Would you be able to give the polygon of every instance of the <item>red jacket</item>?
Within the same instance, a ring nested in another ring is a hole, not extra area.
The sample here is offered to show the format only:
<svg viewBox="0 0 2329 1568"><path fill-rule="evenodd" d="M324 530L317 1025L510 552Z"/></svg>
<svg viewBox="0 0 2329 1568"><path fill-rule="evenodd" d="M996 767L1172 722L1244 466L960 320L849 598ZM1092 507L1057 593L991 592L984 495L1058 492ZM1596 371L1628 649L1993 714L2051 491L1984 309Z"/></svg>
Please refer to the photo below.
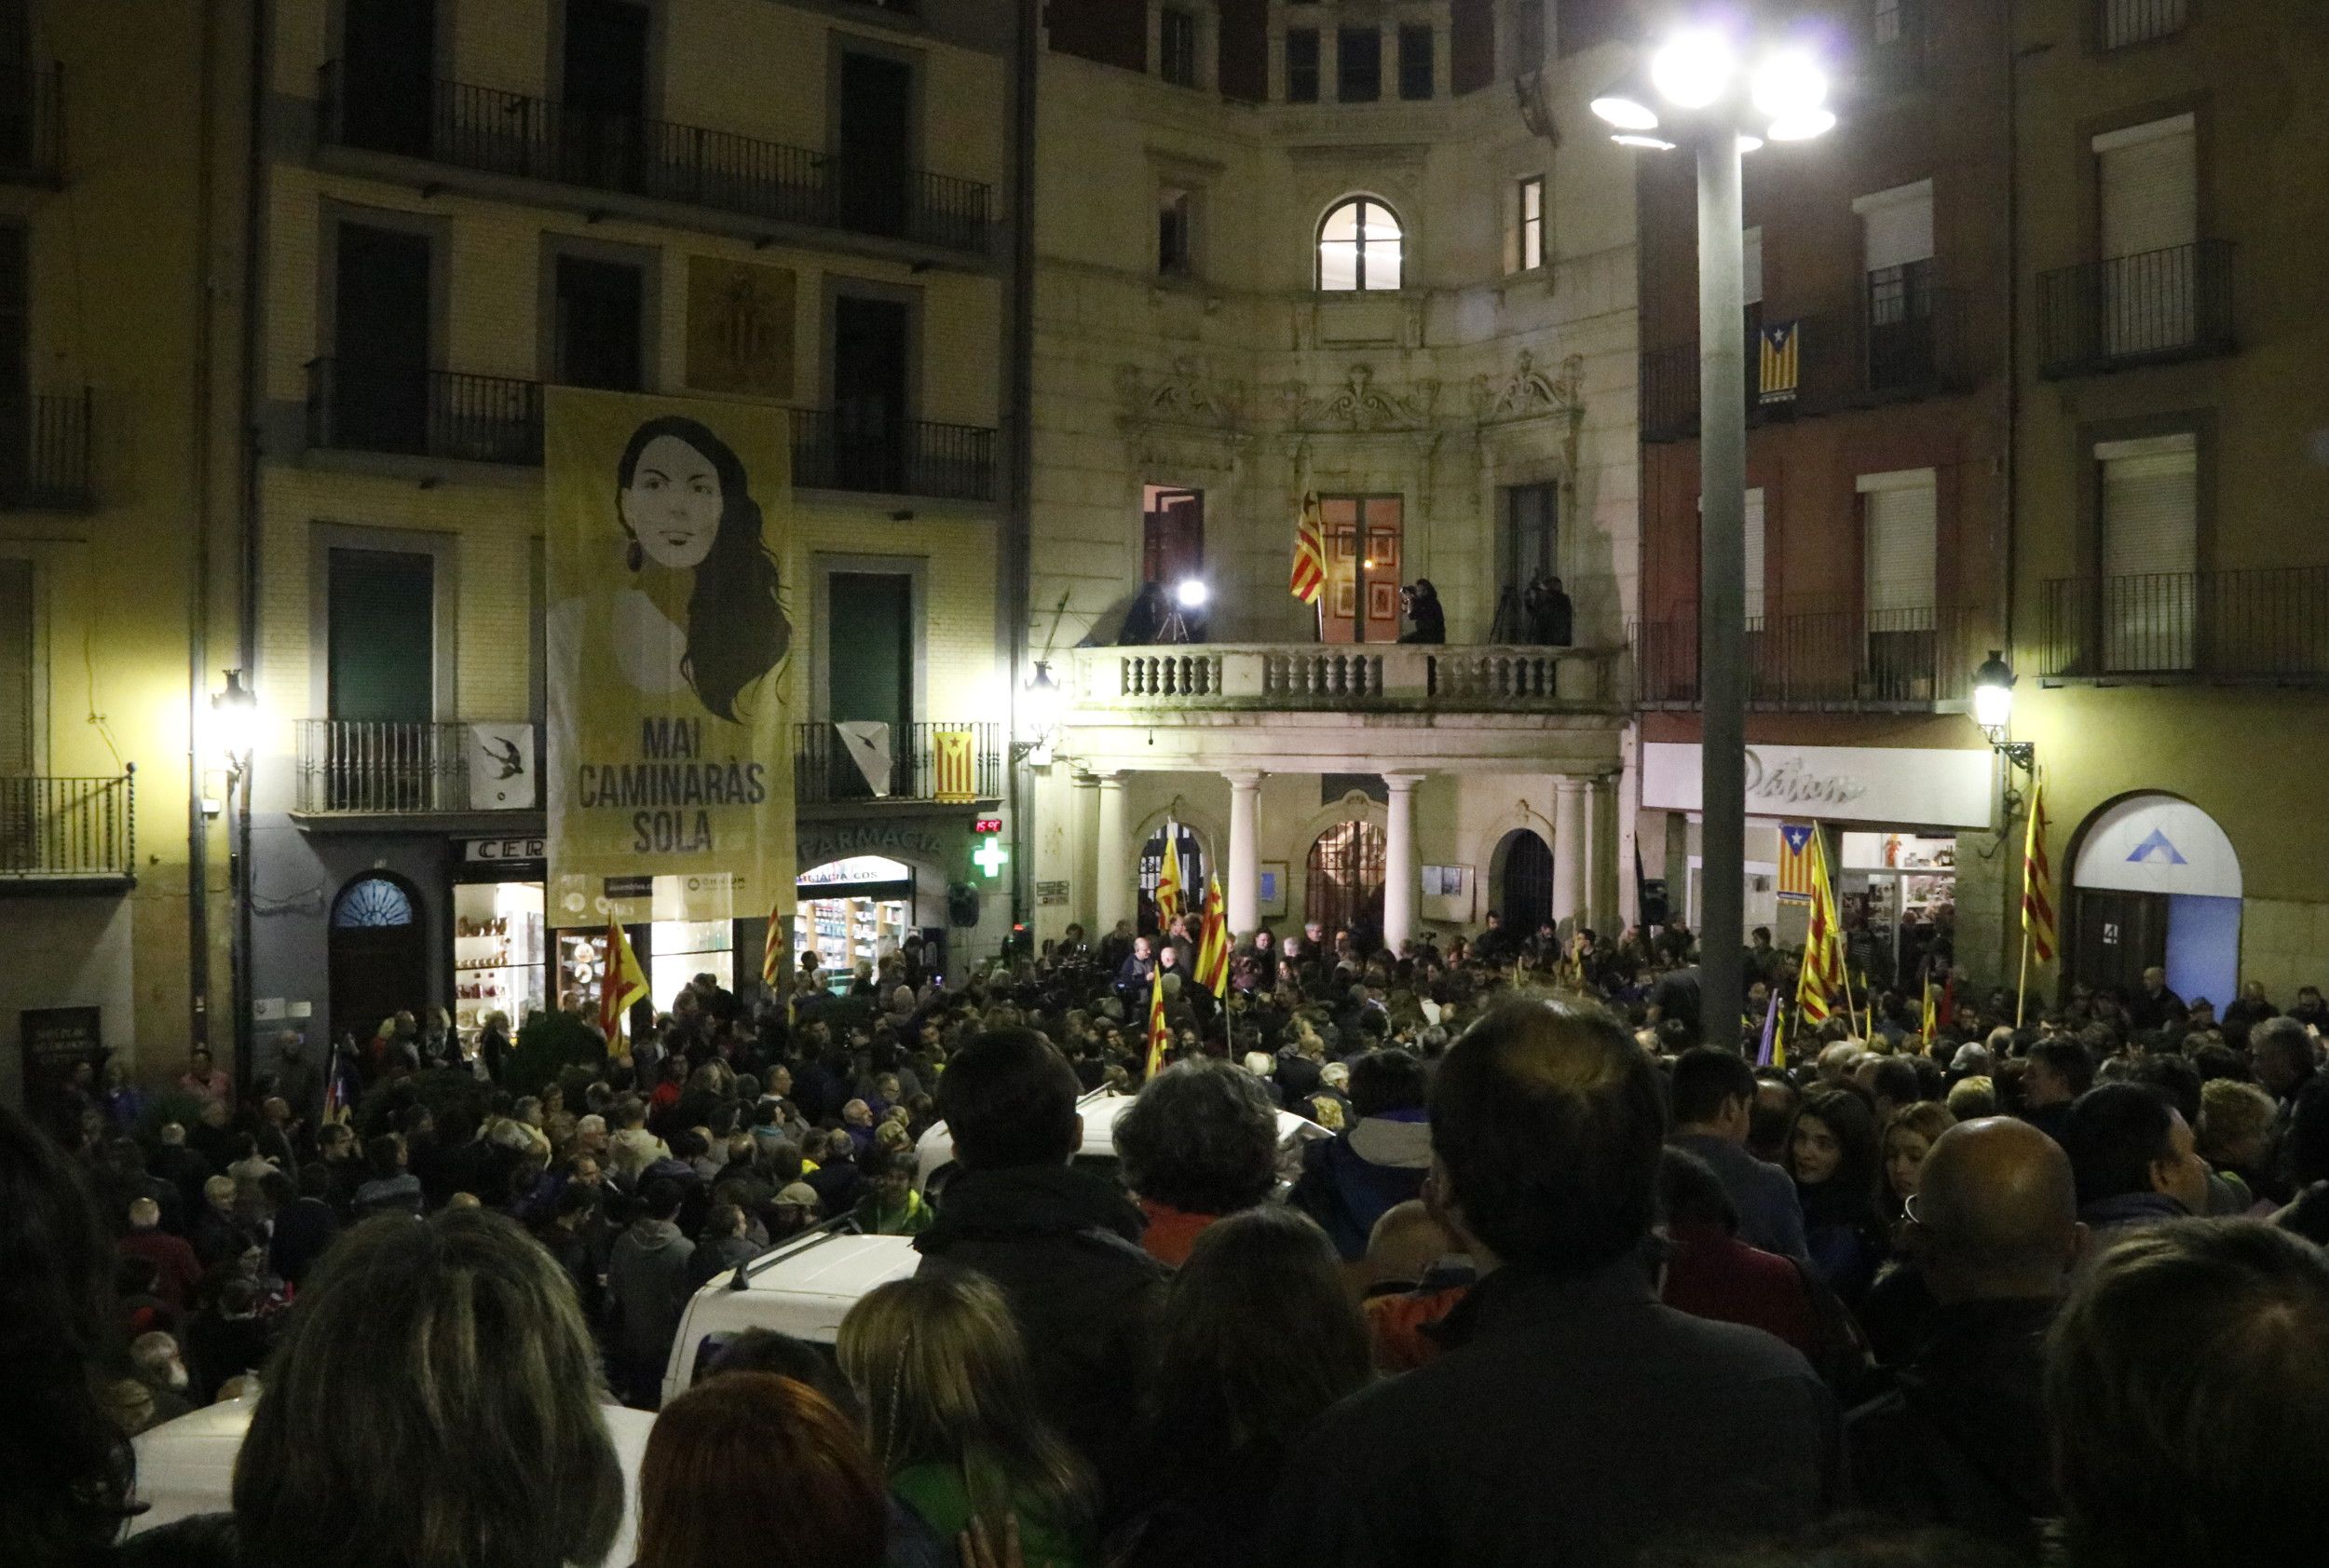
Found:
<svg viewBox="0 0 2329 1568"><path fill-rule="evenodd" d="M185 1240L160 1230L134 1232L118 1239L116 1246L121 1254L152 1261L159 1273L157 1298L181 1313L191 1309L203 1271L192 1248Z"/></svg>
<svg viewBox="0 0 2329 1568"><path fill-rule="evenodd" d="M1750 1246L1717 1227L1701 1223L1668 1227L1673 1248L1668 1263L1662 1299L1669 1306L1700 1317L1764 1329L1810 1357L1819 1352L1819 1331L1808 1288L1795 1262Z"/></svg>

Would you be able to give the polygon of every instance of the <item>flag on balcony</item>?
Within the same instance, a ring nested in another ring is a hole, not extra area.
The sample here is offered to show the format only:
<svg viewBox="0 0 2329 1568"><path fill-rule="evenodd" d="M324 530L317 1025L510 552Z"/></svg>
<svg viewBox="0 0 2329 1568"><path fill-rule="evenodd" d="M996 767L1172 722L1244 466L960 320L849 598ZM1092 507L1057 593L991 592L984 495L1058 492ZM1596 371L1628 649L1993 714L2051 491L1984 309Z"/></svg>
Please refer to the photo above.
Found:
<svg viewBox="0 0 2329 1568"><path fill-rule="evenodd" d="M1178 851L1178 831L1177 824L1168 818L1164 826L1164 847L1158 878L1153 893L1159 934L1168 934L1172 922L1181 915L1184 902L1184 885Z"/></svg>
<svg viewBox="0 0 2329 1568"><path fill-rule="evenodd" d="M1165 1019L1164 973L1161 964L1152 976L1147 1031L1147 1049L1144 1078L1152 1081L1162 1070L1170 1032Z"/></svg>
<svg viewBox="0 0 2329 1568"><path fill-rule="evenodd" d="M1780 828L1780 849L1777 885L1778 899L1796 902L1808 902L1812 896L1809 846L1816 830L1809 825L1783 824Z"/></svg>
<svg viewBox="0 0 2329 1568"><path fill-rule="evenodd" d="M1225 998L1230 977L1230 948L1224 896L1218 874L1211 878L1201 927L1198 952L1194 972L1196 980L1219 1000Z"/></svg>
<svg viewBox="0 0 2329 1568"><path fill-rule="evenodd" d="M1759 402L1766 404L1795 401L1800 384L1800 320L1792 320L1763 327L1759 334Z"/></svg>
<svg viewBox="0 0 2329 1568"><path fill-rule="evenodd" d="M833 725L843 749L865 782L868 790L875 798L886 798L892 794L892 754L889 724L878 721L836 721Z"/></svg>
<svg viewBox="0 0 2329 1568"><path fill-rule="evenodd" d="M2023 932L2039 962L2046 963L2053 961L2057 935L2050 867L2045 840L2048 823L2043 803L2043 777L2039 774L2033 785L2024 856L2022 915Z"/></svg>
<svg viewBox="0 0 2329 1568"><path fill-rule="evenodd" d="M933 733L935 774L933 798L940 802L967 802L976 798L975 732L969 729L942 729Z"/></svg>
<svg viewBox="0 0 2329 1568"><path fill-rule="evenodd" d="M1314 604L1319 598L1326 583L1327 563L1318 499L1314 493L1305 493L1301 503L1290 582L1290 593L1306 604Z"/></svg>
<svg viewBox="0 0 2329 1568"><path fill-rule="evenodd" d="M601 987L599 1026L611 1050L624 1057L630 1054L621 1048L623 1022L632 1004L649 994L647 981L634 951L620 920L610 920L606 934Z"/></svg>
<svg viewBox="0 0 2329 1568"><path fill-rule="evenodd" d="M1797 1005L1800 1017L1806 1026L1824 1024L1833 1016L1830 998L1845 985L1845 956L1837 906L1826 865L1823 839L1813 824L1805 852L1809 862L1811 916L1799 979Z"/></svg>

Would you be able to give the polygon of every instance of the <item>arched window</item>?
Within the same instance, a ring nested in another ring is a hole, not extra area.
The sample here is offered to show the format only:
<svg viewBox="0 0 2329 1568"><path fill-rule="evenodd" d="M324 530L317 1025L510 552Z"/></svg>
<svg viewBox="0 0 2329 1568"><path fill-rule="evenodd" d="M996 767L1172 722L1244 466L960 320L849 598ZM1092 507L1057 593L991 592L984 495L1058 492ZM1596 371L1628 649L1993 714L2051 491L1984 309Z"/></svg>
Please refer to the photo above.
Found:
<svg viewBox="0 0 2329 1568"><path fill-rule="evenodd" d="M1386 205L1373 198L1358 197L1342 201L1328 211L1320 226L1318 238L1318 287L1325 292L1396 291L1402 283L1403 234L1397 218Z"/></svg>

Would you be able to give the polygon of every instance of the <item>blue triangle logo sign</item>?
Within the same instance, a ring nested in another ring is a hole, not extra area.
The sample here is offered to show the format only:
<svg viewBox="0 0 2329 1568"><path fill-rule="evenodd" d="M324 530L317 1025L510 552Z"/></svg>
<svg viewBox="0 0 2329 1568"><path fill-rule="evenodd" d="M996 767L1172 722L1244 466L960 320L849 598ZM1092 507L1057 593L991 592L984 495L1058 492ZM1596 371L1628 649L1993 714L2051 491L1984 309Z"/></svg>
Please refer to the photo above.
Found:
<svg viewBox="0 0 2329 1568"><path fill-rule="evenodd" d="M2180 866L2188 864L2186 859L2167 838L2162 830L2156 829L2127 857L2128 863L2166 866Z"/></svg>

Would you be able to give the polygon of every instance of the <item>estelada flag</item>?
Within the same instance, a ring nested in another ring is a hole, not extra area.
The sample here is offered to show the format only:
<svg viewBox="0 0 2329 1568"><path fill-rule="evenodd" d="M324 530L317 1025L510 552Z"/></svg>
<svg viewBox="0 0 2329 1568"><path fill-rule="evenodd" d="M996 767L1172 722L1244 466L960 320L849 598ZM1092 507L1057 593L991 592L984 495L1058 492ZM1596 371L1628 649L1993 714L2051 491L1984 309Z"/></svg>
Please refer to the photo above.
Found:
<svg viewBox="0 0 2329 1568"><path fill-rule="evenodd" d="M2052 961L2057 937L2050 866L2045 840L2048 822L2043 802L2043 774L2034 782L2024 854L2022 907L2023 927L2039 963Z"/></svg>
<svg viewBox="0 0 2329 1568"><path fill-rule="evenodd" d="M599 1024L610 1048L619 1047L624 1020L632 1004L648 994L648 985L638 960L620 921L611 920L606 934L604 973L602 976Z"/></svg>
<svg viewBox="0 0 2329 1568"><path fill-rule="evenodd" d="M1811 916L1799 979L1797 1001L1799 1016L1807 1027L1824 1024L1833 1016L1829 998L1845 984L1845 953L1839 913L1826 863L1823 839L1814 824L1806 852L1810 862Z"/></svg>
<svg viewBox="0 0 2329 1568"><path fill-rule="evenodd" d="M1161 964L1152 976L1148 1025L1148 1043L1144 1077L1152 1080L1163 1068L1164 1055L1169 1040L1169 1029L1165 1020L1164 977L1164 971Z"/></svg>
<svg viewBox="0 0 2329 1568"><path fill-rule="evenodd" d="M1167 932L1172 922L1181 915L1184 898L1184 885L1180 866L1178 825L1168 818L1164 828L1164 851L1153 897L1160 934Z"/></svg>
<svg viewBox="0 0 2329 1568"><path fill-rule="evenodd" d="M936 801L949 803L968 802L975 798L974 732L969 729L941 729L933 734L934 765L933 798Z"/></svg>
<svg viewBox="0 0 2329 1568"><path fill-rule="evenodd" d="M1315 603L1323 591L1327 576L1327 565L1318 499L1314 493L1305 493L1301 503L1289 589L1293 596L1305 603Z"/></svg>
<svg viewBox="0 0 2329 1568"><path fill-rule="evenodd" d="M1218 999L1225 998L1230 977L1230 946L1223 893L1217 874L1211 878L1201 927L1198 954L1194 970L1195 979Z"/></svg>
<svg viewBox="0 0 2329 1568"><path fill-rule="evenodd" d="M1780 825L1780 849L1777 883L1777 896L1784 901L1807 901L1812 897L1809 844L1815 831L1810 825L1790 823Z"/></svg>

